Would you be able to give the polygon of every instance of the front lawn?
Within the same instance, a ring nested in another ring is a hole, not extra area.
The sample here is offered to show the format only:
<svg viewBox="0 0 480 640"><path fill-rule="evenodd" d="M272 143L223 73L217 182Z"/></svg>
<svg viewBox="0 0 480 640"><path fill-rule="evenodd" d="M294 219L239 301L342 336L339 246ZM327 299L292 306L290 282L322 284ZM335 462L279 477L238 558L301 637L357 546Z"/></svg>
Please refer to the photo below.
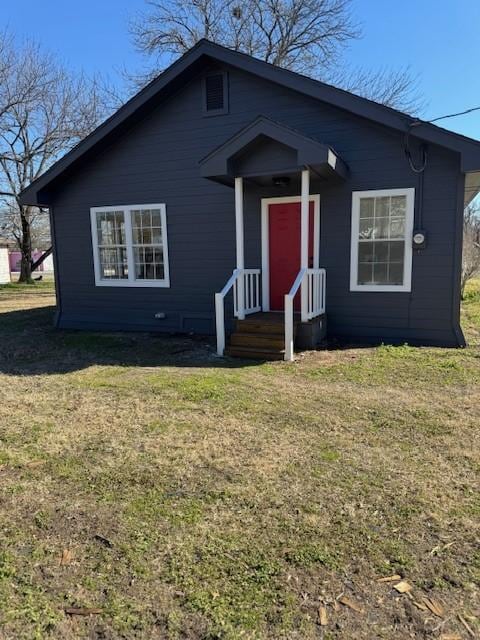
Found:
<svg viewBox="0 0 480 640"><path fill-rule="evenodd" d="M0 286L0 638L205 639L286 639L469 638L480 631L479 471L480 379L480 281L471 285L463 309L463 323L471 346L463 350L387 346L307 353L293 363L259 363L217 359L210 343L204 339L164 338L142 334L105 334L55 331L51 326L54 298L49 284ZM392 587L404 580L413 590L402 595Z"/></svg>

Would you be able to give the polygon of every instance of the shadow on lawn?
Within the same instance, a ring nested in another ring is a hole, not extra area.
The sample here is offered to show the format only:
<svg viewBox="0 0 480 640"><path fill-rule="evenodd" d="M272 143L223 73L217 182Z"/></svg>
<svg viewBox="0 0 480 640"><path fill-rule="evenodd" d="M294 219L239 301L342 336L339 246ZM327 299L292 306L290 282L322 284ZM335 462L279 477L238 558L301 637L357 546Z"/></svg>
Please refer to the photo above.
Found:
<svg viewBox="0 0 480 640"><path fill-rule="evenodd" d="M74 331L57 329L53 327L54 306L0 313L0 373L11 375L32 375L61 374L80 370L93 365L137 367L156 367L167 366L220 369L231 369L260 365L261 361L220 358L216 355L214 338L210 336L146 333Z"/></svg>

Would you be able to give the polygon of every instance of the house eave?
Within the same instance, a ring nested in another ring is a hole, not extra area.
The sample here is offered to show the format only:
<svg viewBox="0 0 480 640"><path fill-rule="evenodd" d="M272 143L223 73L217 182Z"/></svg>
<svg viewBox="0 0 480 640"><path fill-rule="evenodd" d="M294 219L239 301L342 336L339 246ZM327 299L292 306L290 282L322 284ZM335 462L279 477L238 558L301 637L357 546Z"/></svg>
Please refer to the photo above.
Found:
<svg viewBox="0 0 480 640"><path fill-rule="evenodd" d="M480 142L459 135L426 122L420 122L408 115L391 108L299 74L272 65L242 53L236 52L206 40L201 40L197 44L126 103L117 111L20 194L20 203L26 205L49 205L51 191L48 187L81 159L87 156L97 144L110 138L116 130L126 126L163 95L172 91L183 82L183 74L188 71L192 73L203 64L203 60L229 65L313 98L327 103L358 116L404 133L415 123L411 136L442 146L460 154L462 171L466 173L480 170Z"/></svg>
<svg viewBox="0 0 480 640"><path fill-rule="evenodd" d="M466 207L477 197L480 192L480 170L475 171L471 171L466 173L465 178L464 201L464 206Z"/></svg>

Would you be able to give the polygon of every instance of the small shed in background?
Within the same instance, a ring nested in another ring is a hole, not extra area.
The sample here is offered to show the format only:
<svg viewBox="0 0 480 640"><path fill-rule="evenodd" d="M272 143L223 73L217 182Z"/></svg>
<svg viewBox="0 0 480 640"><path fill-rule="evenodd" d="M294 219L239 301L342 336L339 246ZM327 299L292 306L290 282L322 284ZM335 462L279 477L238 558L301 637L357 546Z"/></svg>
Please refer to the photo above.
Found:
<svg viewBox="0 0 480 640"><path fill-rule="evenodd" d="M20 272L21 268L21 252L15 248L11 248L9 256L10 266L10 271L15 274ZM50 254L37 268L35 273L53 273L54 268L53 265L53 258ZM35 262L46 252L42 249L34 249L32 252L32 261Z"/></svg>
<svg viewBox="0 0 480 640"><path fill-rule="evenodd" d="M0 284L5 284L11 282L10 272L9 251L12 244L9 240L0 238Z"/></svg>

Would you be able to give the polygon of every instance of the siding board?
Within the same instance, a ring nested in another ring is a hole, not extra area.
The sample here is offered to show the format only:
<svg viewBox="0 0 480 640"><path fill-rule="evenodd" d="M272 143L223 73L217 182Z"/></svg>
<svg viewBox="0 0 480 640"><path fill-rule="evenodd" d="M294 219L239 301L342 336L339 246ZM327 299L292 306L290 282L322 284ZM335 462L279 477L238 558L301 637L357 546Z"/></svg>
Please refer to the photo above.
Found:
<svg viewBox="0 0 480 640"><path fill-rule="evenodd" d="M222 288L235 265L235 230L233 189L200 178L198 161L261 114L332 146L349 166L350 176L343 184L324 183L319 189L321 196L321 226L320 263L327 271L327 314L330 334L353 338L377 338L455 344L453 272L457 269L455 247L458 184L460 177L460 159L456 153L431 145L424 180L423 227L428 233L428 248L413 256L413 289L411 294L349 292L351 200L353 190L418 187L418 176L411 171L403 154L403 135L244 72L229 67L230 114L216 117L203 118L201 76L193 79L105 149L66 178L53 194L59 279L62 292L60 326L78 328L122 328L161 331L196 329L212 333L214 329L214 293ZM94 287L89 211L91 206L133 203L165 202L167 209L171 285L170 289ZM245 206L246 267L260 267L260 196L258 188L247 187ZM158 309L167 313L166 321L157 321L153 316ZM272 188L262 195L273 196Z"/></svg>

